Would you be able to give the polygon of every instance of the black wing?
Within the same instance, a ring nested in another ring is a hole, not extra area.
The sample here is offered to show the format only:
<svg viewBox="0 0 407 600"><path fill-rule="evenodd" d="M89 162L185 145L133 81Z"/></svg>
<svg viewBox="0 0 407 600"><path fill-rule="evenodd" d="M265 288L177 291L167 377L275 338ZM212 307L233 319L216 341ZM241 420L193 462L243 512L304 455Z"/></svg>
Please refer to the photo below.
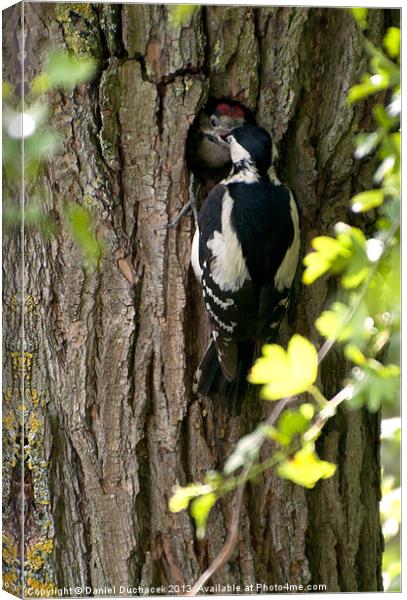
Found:
<svg viewBox="0 0 407 600"><path fill-rule="evenodd" d="M241 242L242 249L253 284L258 293L258 311L256 331L254 338L258 341L265 341L275 336L288 304L288 297L298 262L300 238L298 209L294 198L289 189L282 185L278 185L266 180L253 184L230 184L231 192L235 200L232 215L232 221Z"/></svg>
<svg viewBox="0 0 407 600"><path fill-rule="evenodd" d="M198 216L199 242L199 262L202 270L205 261L209 260L211 256L207 243L213 235L214 231L221 231L222 227L222 213L223 197L227 189L225 185L219 184L213 188L204 201Z"/></svg>

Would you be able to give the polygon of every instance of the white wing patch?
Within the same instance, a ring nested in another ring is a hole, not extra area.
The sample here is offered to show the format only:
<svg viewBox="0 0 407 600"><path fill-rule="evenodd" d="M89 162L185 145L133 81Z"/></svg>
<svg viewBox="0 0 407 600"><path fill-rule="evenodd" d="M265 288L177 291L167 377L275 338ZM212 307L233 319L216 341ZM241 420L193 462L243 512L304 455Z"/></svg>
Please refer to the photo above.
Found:
<svg viewBox="0 0 407 600"><path fill-rule="evenodd" d="M234 292L240 289L246 280L250 278L243 255L241 245L233 228L231 222L231 214L233 206L233 200L228 191L226 191L223 197L221 223L222 221L222 232L215 231L213 236L207 243L208 248L211 250L213 257L210 268L212 277L214 281L222 291L229 291Z"/></svg>
<svg viewBox="0 0 407 600"><path fill-rule="evenodd" d="M294 278L298 263L300 246L300 238L299 217L297 207L294 199L290 190L290 211L294 229L293 241L291 245L288 249L285 256L276 273L274 280L276 289L280 292L285 288L283 287L289 288L291 285Z"/></svg>

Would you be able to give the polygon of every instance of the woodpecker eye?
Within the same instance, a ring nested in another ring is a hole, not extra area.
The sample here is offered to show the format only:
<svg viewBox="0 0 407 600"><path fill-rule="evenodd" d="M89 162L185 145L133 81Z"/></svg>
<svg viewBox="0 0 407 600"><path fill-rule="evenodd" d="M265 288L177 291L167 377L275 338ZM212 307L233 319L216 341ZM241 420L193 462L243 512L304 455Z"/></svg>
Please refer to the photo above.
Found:
<svg viewBox="0 0 407 600"><path fill-rule="evenodd" d="M216 116L212 115L210 118L210 123L212 127L218 127L220 123L220 121Z"/></svg>

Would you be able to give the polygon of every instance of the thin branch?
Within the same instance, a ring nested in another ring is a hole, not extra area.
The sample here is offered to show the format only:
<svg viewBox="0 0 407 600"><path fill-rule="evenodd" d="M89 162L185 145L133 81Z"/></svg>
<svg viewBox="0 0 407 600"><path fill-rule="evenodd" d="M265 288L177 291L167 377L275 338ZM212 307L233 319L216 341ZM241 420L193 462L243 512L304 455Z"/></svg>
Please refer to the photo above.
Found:
<svg viewBox="0 0 407 600"><path fill-rule="evenodd" d="M239 529L241 507L245 488L250 470L253 464L254 460L251 460L246 466L242 474L244 476L244 480L237 488L235 494L235 502L232 514L232 517L226 542L221 550L217 555L208 568L198 579L193 586L190 592L185 595L190 596L195 596L200 590L200 589L212 576L216 572L228 561L232 553L236 543Z"/></svg>
<svg viewBox="0 0 407 600"><path fill-rule="evenodd" d="M314 441L319 434L329 418L331 418L336 412L337 407L344 401L351 398L352 394L352 385L347 385L328 401L327 405L320 411L313 425L304 435L304 439L307 441Z"/></svg>
<svg viewBox="0 0 407 600"><path fill-rule="evenodd" d="M189 596L194 596L199 592L201 587L228 561L234 549L237 538L239 528L241 509L244 492L250 471L256 459L252 459L246 465L241 475L243 481L237 486L235 494L235 502L228 534L227 539L223 547L207 569L194 584L190 592L185 595ZM278 402L265 422L269 425L273 425L276 421L284 409L295 397L291 396L283 399ZM265 439L264 436L259 442L259 448L264 443Z"/></svg>

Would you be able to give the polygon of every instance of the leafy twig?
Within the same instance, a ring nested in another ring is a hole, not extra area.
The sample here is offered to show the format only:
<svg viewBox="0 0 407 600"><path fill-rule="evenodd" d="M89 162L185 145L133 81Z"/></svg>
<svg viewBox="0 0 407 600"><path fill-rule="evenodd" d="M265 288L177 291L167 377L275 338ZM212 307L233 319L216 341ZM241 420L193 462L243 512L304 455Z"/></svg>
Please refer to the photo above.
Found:
<svg viewBox="0 0 407 600"><path fill-rule="evenodd" d="M336 336L323 344L318 354L319 365L322 362L333 346L338 340L341 330L345 329L348 326L359 309L361 305L379 265L395 234L400 226L400 221L398 218L391 228L383 243L383 250L379 259L373 264L360 292L358 299L354 304L340 328L338 328L338 332Z"/></svg>

